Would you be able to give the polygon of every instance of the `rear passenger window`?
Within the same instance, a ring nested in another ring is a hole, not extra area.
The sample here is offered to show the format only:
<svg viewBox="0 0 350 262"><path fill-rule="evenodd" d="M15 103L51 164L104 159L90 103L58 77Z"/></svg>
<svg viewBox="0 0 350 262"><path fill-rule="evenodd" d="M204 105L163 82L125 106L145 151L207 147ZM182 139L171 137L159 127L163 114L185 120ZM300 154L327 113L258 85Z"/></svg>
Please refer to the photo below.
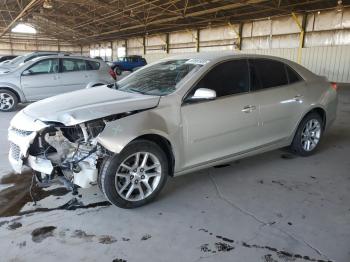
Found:
<svg viewBox="0 0 350 262"><path fill-rule="evenodd" d="M87 70L87 66L85 60L79 59L63 59L62 64L62 72L70 72L83 71Z"/></svg>
<svg viewBox="0 0 350 262"><path fill-rule="evenodd" d="M98 70L100 67L100 63L98 62L86 60L87 66L87 70Z"/></svg>
<svg viewBox="0 0 350 262"><path fill-rule="evenodd" d="M288 80L285 68L285 65L281 62L272 60L264 59L254 59L250 61L251 83L252 90L257 90L274 87L286 85L288 84Z"/></svg>
<svg viewBox="0 0 350 262"><path fill-rule="evenodd" d="M196 90L200 88L205 88L215 90L217 97L220 97L249 91L249 76L248 65L247 60L243 59L244 60L234 60L226 62L220 64L215 67L201 79L193 90L191 90L190 96L193 95Z"/></svg>
<svg viewBox="0 0 350 262"><path fill-rule="evenodd" d="M289 83L290 84L301 81L302 79L296 72L287 65L285 65L288 77Z"/></svg>

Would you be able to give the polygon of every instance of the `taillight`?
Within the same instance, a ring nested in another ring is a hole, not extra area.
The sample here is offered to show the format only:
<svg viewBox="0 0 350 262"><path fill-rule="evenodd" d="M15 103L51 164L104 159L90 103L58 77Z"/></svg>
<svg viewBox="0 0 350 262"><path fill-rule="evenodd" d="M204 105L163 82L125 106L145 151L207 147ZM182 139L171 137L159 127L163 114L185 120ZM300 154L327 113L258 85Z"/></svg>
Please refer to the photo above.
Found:
<svg viewBox="0 0 350 262"><path fill-rule="evenodd" d="M338 89L337 84L338 83L333 82L329 83L331 84L331 88L335 90L336 91L337 91L337 87Z"/></svg>
<svg viewBox="0 0 350 262"><path fill-rule="evenodd" d="M115 72L110 68L109 71L109 73L113 78L115 81L117 77Z"/></svg>

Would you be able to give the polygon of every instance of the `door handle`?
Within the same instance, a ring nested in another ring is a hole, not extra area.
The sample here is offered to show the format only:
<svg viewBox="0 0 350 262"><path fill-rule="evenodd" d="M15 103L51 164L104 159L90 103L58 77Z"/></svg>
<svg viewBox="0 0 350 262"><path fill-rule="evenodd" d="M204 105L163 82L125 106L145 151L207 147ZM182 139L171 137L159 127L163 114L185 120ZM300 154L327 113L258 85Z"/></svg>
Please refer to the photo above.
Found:
<svg viewBox="0 0 350 262"><path fill-rule="evenodd" d="M242 110L242 112L249 113L250 113L255 110L256 110L256 106L252 105L249 105L245 106Z"/></svg>
<svg viewBox="0 0 350 262"><path fill-rule="evenodd" d="M299 95L299 94L295 96L294 99L294 100L298 102L302 101L303 95Z"/></svg>

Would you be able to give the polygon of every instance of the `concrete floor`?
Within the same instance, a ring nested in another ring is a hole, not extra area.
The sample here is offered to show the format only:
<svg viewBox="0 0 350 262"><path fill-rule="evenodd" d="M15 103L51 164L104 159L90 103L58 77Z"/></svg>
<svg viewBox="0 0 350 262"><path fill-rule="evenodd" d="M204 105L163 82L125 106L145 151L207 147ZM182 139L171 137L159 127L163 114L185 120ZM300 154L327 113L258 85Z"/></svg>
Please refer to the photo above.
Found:
<svg viewBox="0 0 350 262"><path fill-rule="evenodd" d="M55 209L73 198L70 193L66 194L51 188L46 195L55 192L55 196L44 197L35 207L30 201L21 209L29 211L15 214L9 217L0 217L0 261L7 261L207 261L268 262L297 261L333 261L346 262L350 260L350 87L344 87L339 92L340 101L337 121L323 140L318 153L308 158L295 157L282 150L274 151L232 163L228 167L213 168L169 180L157 201L139 209L125 210L107 205L103 197L96 187L88 190L80 190L81 197L76 196L81 208L74 210L65 210ZM1 199L1 194L15 190L16 194L13 198L26 202L30 177L25 175L8 179L7 184L0 185L0 206L17 205L6 199ZM6 140L8 123L14 113L1 113L0 118L0 173L3 177L10 172L7 156L8 146Z"/></svg>

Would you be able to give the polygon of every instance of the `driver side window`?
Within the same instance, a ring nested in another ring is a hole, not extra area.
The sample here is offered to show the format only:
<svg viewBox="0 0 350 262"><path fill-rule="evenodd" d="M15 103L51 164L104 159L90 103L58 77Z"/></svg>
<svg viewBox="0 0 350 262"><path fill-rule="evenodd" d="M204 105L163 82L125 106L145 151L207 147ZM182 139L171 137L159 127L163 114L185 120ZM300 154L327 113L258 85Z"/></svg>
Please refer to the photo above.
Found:
<svg viewBox="0 0 350 262"><path fill-rule="evenodd" d="M58 59L47 59L38 62L26 70L29 71L31 75L36 74L43 74L58 73Z"/></svg>
<svg viewBox="0 0 350 262"><path fill-rule="evenodd" d="M249 78L248 63L246 59L238 59L224 62L217 65L206 74L197 84L190 92L189 96L193 96L193 95L197 89L202 88L212 89L212 90L216 91L216 97L222 97L240 93L249 92Z"/></svg>

